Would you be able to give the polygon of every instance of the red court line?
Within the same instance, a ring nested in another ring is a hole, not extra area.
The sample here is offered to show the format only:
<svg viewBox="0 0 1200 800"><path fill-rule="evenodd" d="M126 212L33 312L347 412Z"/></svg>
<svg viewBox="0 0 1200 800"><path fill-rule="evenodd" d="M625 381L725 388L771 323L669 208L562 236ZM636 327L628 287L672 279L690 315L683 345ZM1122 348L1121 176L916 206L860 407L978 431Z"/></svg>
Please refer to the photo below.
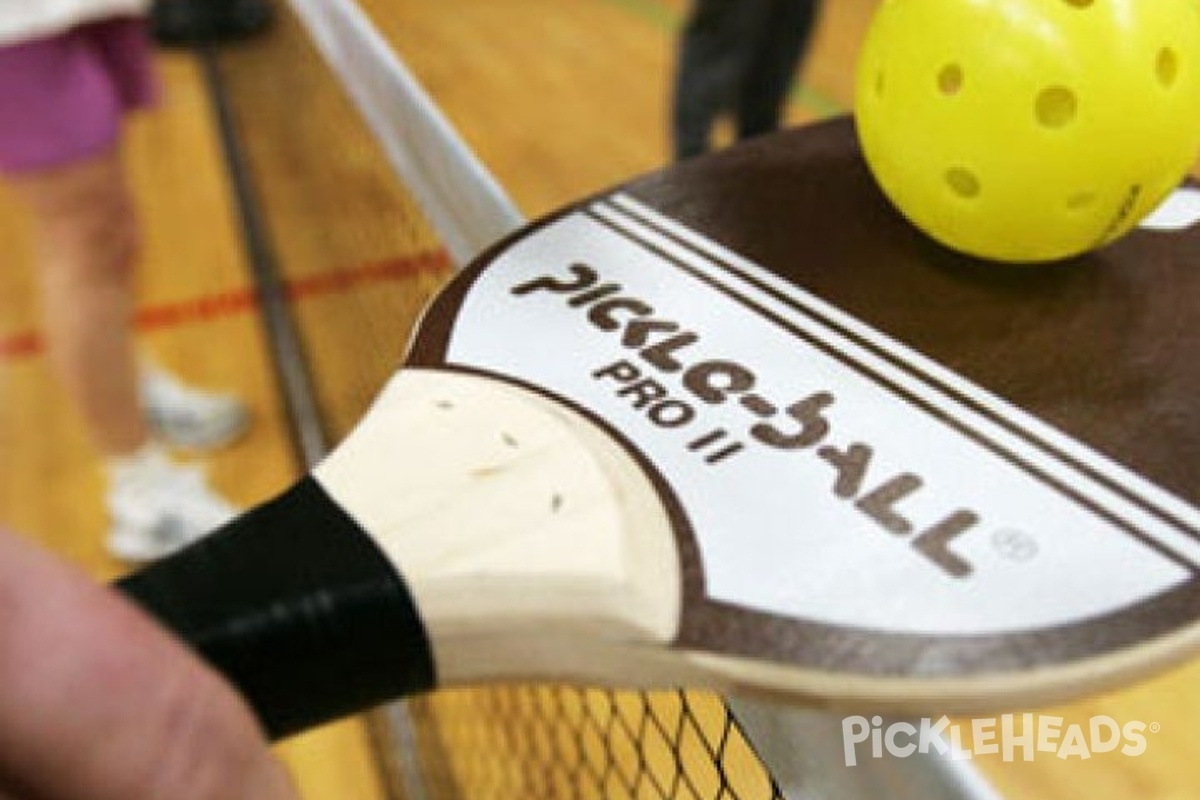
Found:
<svg viewBox="0 0 1200 800"><path fill-rule="evenodd" d="M289 300L295 302L342 293L359 286L403 280L419 274L449 271L451 264L448 254L441 249L404 257L360 265L351 269L337 270L285 282L284 291ZM133 323L136 330L142 332L176 328L246 313L258 307L258 292L252 288L242 288L143 308L136 311ZM0 361L38 356L44 349L44 337L40 331L33 330L0 337Z"/></svg>

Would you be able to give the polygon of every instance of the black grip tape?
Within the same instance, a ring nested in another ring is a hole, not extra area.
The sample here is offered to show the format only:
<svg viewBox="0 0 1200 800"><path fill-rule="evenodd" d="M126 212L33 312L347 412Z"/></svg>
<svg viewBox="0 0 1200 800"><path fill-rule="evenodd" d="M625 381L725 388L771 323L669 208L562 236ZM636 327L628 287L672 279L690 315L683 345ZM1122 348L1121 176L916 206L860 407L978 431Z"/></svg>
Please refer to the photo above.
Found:
<svg viewBox="0 0 1200 800"><path fill-rule="evenodd" d="M244 514L199 542L118 582L116 586L148 610L230 680L250 702L271 738L279 738L402 696L431 689L435 682L434 662L424 628L403 579L372 538L338 506L312 477L306 477L279 497Z"/></svg>

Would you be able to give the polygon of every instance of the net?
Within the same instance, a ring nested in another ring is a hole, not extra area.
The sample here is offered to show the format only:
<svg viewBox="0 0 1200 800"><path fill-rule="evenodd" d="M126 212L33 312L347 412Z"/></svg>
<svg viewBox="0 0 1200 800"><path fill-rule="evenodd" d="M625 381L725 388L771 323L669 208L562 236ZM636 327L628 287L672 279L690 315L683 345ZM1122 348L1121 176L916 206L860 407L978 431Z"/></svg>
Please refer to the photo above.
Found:
<svg viewBox="0 0 1200 800"><path fill-rule="evenodd" d="M423 769L423 784L430 798L686 798L690 800L732 800L736 798L778 798L780 793L721 699L703 692L637 692L540 685L521 685L498 688L448 691L409 704L418 734L418 756Z"/></svg>

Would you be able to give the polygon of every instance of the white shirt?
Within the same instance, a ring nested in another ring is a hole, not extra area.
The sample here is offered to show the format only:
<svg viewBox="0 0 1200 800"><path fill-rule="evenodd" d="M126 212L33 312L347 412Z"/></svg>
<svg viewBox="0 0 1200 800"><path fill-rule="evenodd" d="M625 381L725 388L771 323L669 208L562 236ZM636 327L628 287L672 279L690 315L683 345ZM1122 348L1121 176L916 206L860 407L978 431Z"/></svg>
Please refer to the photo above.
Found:
<svg viewBox="0 0 1200 800"><path fill-rule="evenodd" d="M150 0L0 0L0 45L9 44L58 33L84 23L113 17L139 16L145 13Z"/></svg>

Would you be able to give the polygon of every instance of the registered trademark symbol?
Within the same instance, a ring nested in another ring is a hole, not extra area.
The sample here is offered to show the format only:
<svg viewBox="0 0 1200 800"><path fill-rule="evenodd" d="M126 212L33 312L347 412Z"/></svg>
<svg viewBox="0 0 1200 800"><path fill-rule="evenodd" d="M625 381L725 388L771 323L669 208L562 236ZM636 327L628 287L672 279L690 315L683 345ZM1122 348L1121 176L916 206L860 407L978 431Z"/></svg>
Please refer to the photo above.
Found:
<svg viewBox="0 0 1200 800"><path fill-rule="evenodd" d="M1154 722L1149 725L1149 731L1153 733L1157 733L1161 730L1161 726L1158 722Z"/></svg>
<svg viewBox="0 0 1200 800"><path fill-rule="evenodd" d="M1035 539L1027 533L1014 529L1006 528L997 530L991 536L992 545L999 555L1009 560L1020 562L1025 562L1030 560L1038 554L1039 548Z"/></svg>

